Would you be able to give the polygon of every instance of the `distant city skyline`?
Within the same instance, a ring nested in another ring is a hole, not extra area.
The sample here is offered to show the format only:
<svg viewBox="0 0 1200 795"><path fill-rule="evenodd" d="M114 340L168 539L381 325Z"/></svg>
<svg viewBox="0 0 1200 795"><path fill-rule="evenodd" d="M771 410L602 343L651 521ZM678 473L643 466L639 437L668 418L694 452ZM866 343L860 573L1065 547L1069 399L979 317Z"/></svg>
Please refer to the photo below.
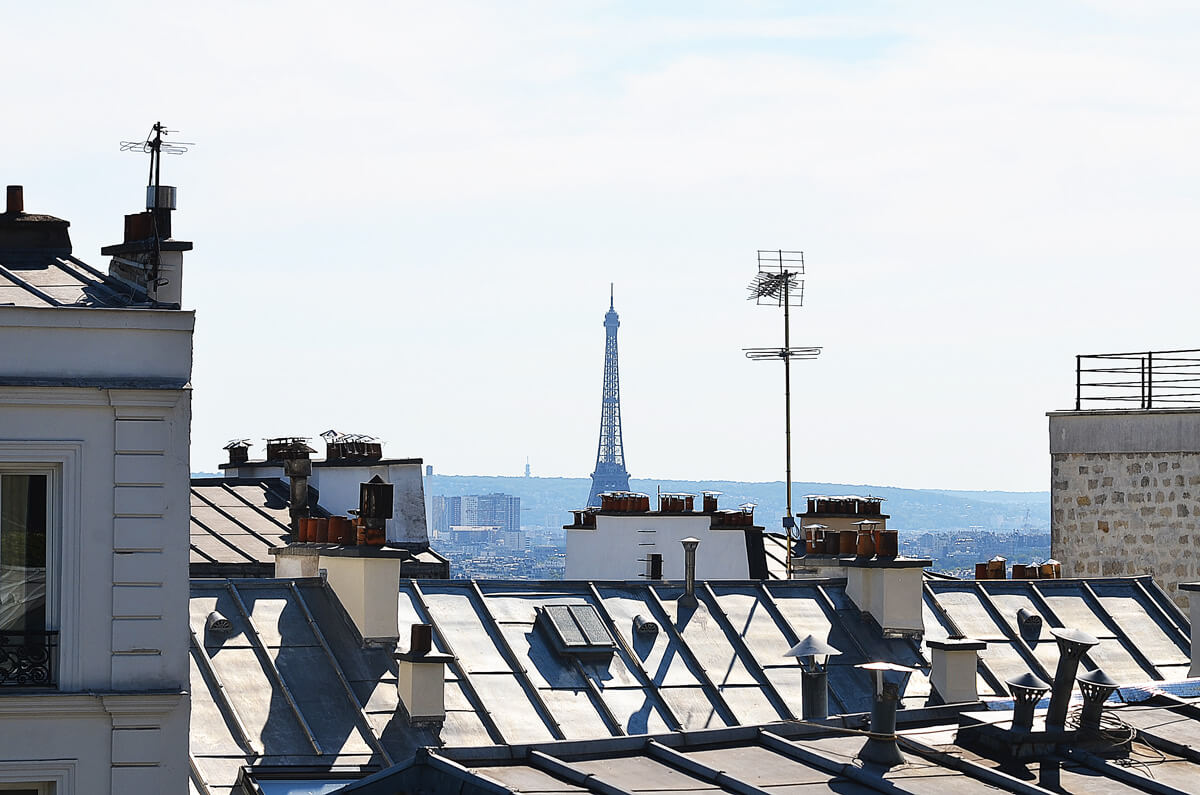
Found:
<svg viewBox="0 0 1200 795"><path fill-rule="evenodd" d="M163 162L163 182L179 188L174 234L196 243L185 264L184 307L197 309L191 470L214 471L228 439L253 433L314 436L331 427L381 436L387 456L422 457L439 471L521 474L526 457L539 475L587 476L594 462L603 341L596 327L614 281L621 313L622 429L633 476L770 481L783 479L782 373L745 361L741 348L781 344L781 319L744 301L758 248L804 249L809 264L805 307L793 315L793 343L824 346L822 357L793 369L796 481L871 482L910 488L1045 490L1051 481L1045 412L1073 405L1075 354L1200 346L1194 331L1197 153L1200 10L1181 3L1064 2L906 7L880 3L492 3L349 3L336 6L216 3L154 15L140 8L87 3L17 4L5 11L6 116L4 184L23 184L26 209L68 219L76 257L105 270L99 247L120 241L124 215L143 209L145 159L117 151L160 119L195 148ZM148 68L112 56L115 42L140 42Z"/></svg>

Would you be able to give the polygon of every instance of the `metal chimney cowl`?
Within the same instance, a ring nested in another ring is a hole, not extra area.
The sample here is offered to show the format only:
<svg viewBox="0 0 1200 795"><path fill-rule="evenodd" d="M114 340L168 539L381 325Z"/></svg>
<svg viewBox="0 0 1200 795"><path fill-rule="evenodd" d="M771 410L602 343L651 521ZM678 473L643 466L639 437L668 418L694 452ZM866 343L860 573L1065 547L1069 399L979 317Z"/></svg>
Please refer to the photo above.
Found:
<svg viewBox="0 0 1200 795"><path fill-rule="evenodd" d="M694 608L698 606L698 601L695 595L696 563L696 552L700 541L692 536L681 540L684 549L685 559L685 590L679 601L679 606Z"/></svg>
<svg viewBox="0 0 1200 795"><path fill-rule="evenodd" d="M1059 653L1059 659L1052 687L1051 696L1046 718L1046 731L1061 731L1065 729L1066 716L1080 660L1089 649L1098 645L1099 641L1092 636L1079 630L1063 628L1052 628L1051 632L1057 641Z"/></svg>

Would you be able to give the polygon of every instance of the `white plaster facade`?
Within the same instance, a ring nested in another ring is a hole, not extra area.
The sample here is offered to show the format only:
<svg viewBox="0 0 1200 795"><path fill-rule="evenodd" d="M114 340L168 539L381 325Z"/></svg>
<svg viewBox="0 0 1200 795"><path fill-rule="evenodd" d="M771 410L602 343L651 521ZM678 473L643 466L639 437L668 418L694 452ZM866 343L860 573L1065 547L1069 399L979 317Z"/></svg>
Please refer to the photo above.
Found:
<svg viewBox="0 0 1200 795"><path fill-rule="evenodd" d="M569 527L566 531L567 556L565 580L635 580L645 576L647 555L654 552L662 555L664 579L681 581L684 577L684 551L680 541L691 536L700 540L696 561L696 577L700 580L749 579L749 562L747 558L746 526L713 527L711 515L647 513L613 514L597 513L595 527Z"/></svg>
<svg viewBox="0 0 1200 795"><path fill-rule="evenodd" d="M345 515L352 509L359 509L359 485L377 475L387 482L393 484L393 518L387 520L385 528L388 545L426 549L429 545L425 508L424 486L420 459L386 460L373 464L314 462L309 484L318 491L321 505L332 513ZM227 477L284 477L282 467L278 465L267 465L260 462L249 462L237 467L227 467L225 471Z"/></svg>
<svg viewBox="0 0 1200 795"><path fill-rule="evenodd" d="M53 606L45 623L60 634L54 689L0 688L0 785L31 782L59 795L78 793L186 793L188 788L188 571L190 395L191 345L195 314L179 310L0 306L0 468L49 472L47 586Z"/></svg>

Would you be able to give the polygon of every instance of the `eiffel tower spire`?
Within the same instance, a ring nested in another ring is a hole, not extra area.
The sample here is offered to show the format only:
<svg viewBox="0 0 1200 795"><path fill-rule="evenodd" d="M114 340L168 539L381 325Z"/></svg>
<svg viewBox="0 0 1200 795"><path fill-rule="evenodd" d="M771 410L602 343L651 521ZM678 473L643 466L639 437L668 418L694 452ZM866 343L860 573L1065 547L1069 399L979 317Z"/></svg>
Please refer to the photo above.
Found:
<svg viewBox="0 0 1200 795"><path fill-rule="evenodd" d="M587 506L599 506L601 493L609 491L623 491L629 489L629 476L625 468L620 413L617 332L620 322L614 307L613 289L610 283L610 307L605 317L606 340L600 435L591 491Z"/></svg>

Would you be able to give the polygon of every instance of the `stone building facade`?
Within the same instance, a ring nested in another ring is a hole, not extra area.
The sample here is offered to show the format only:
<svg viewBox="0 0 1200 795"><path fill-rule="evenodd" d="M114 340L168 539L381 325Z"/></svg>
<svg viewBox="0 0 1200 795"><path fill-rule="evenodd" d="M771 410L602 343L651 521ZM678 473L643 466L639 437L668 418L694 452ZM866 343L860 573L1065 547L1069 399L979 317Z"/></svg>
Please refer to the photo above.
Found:
<svg viewBox="0 0 1200 795"><path fill-rule="evenodd" d="M1095 411L1050 412L1049 418L1052 463L1051 508L1052 555L1063 563L1063 575L1070 577L1151 575L1183 609L1188 606L1188 594L1178 589L1180 583L1200 580L1200 453L1200 410Z"/></svg>

